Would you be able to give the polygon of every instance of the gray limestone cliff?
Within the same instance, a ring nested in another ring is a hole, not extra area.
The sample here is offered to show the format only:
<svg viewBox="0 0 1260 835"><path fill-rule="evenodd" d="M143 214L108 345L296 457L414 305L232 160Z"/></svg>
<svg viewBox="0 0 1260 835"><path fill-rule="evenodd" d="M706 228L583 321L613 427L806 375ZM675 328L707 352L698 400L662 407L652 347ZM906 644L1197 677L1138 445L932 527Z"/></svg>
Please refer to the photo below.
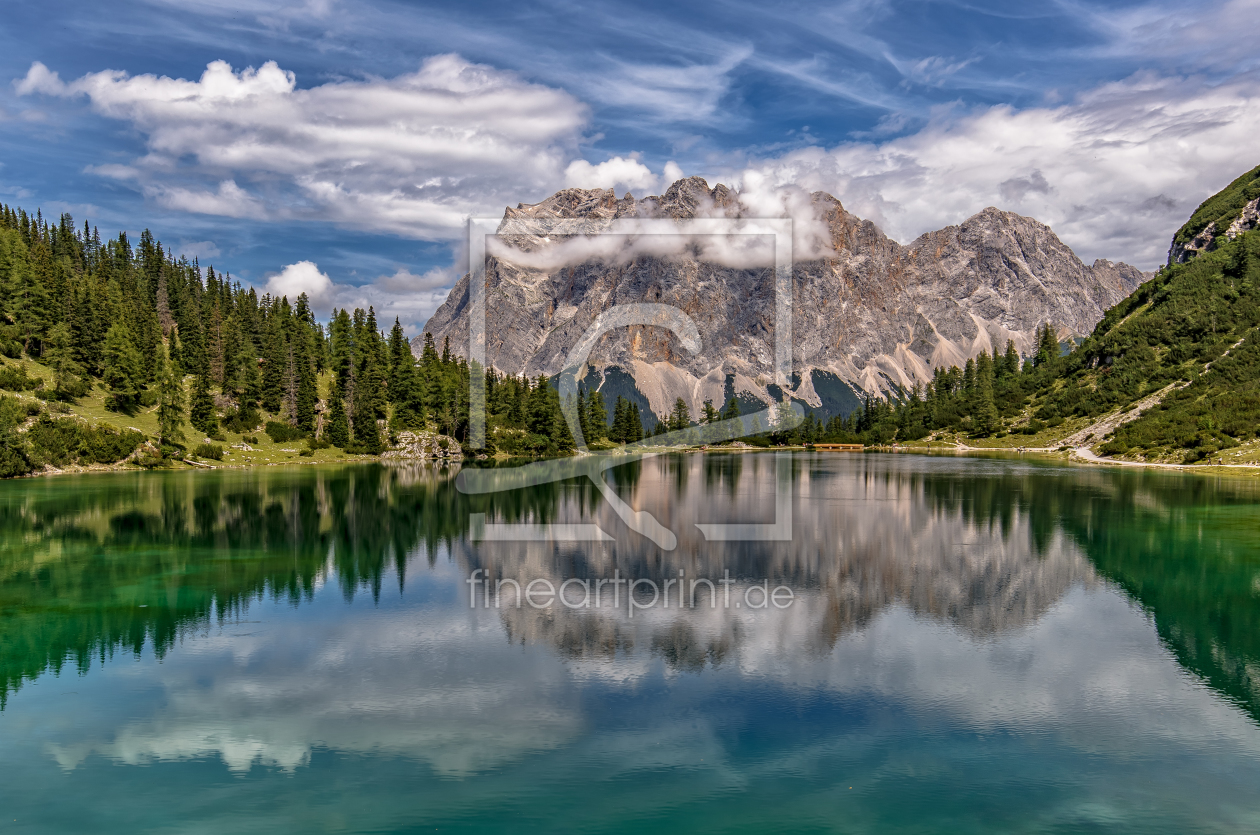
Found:
<svg viewBox="0 0 1260 835"><path fill-rule="evenodd" d="M846 411L863 392L880 394L930 380L935 367L960 365L983 350L1003 350L1009 338L1023 354L1032 350L1036 328L1051 321L1062 338L1087 335L1106 311L1148 277L1132 266L1101 261L1086 266L1044 223L990 207L957 225L925 234L903 247L874 225L851 214L830 194L811 195L815 225L828 238L818 258L796 261L793 271L791 396L829 412ZM503 373L553 376L562 369L571 349L601 312L621 303L646 302L673 304L693 319L701 335L701 349L693 355L665 328L635 325L605 334L589 356L595 383L617 368L630 375L654 413L665 414L680 396L696 415L706 398L720 405L732 394L767 402L778 395L773 374L775 304L772 268L739 268L691 257L643 256L530 267L493 255L487 259L487 362ZM504 219L571 218L603 223L618 218L749 217L736 192L692 178L676 182L664 195L637 200L602 190L566 189L539 203L506 210ZM469 280L465 275L424 328L440 343L448 336L453 350L467 356ZM540 252L559 243L546 238L516 236L510 240L523 252Z"/></svg>

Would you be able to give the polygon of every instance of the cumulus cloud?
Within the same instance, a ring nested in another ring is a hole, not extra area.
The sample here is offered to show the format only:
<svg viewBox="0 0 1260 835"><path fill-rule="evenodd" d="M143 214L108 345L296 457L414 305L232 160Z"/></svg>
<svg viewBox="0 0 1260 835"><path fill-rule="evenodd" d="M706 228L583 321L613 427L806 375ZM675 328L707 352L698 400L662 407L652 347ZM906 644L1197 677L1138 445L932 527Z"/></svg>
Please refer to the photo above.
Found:
<svg viewBox="0 0 1260 835"><path fill-rule="evenodd" d="M396 317L409 335L417 334L421 326L443 302L458 277L455 267L435 268L420 274L414 274L404 267L398 267L393 274L382 274L369 282L359 285L335 282L312 261L306 260L285 266L277 273L271 274L261 290L275 297L288 297L291 302L305 291L316 314L324 317L335 308L374 308L383 328L388 329Z"/></svg>
<svg viewBox="0 0 1260 835"><path fill-rule="evenodd" d="M331 278L319 269L315 263L310 261L301 261L284 267L279 273L269 277L265 290L274 297L287 296L290 300L294 300L303 293L306 293L312 304L317 308L332 300L334 288Z"/></svg>
<svg viewBox="0 0 1260 835"><path fill-rule="evenodd" d="M1146 270L1163 261L1171 235L1203 199L1255 164L1255 136L1260 135L1260 92L1254 72L1213 86L1201 79L1141 74L1094 89L1065 105L1017 110L1006 104L972 111L940 110L919 132L881 142L849 142L830 148L811 147L754 163L731 179L763 189L790 186L826 191L840 198L849 211L877 222L889 235L906 243L921 233L956 223L990 205L1032 216L1050 225L1086 261L1099 257L1130 261Z"/></svg>
<svg viewBox="0 0 1260 835"><path fill-rule="evenodd" d="M67 82L38 61L14 84L19 95L85 96L99 114L129 123L144 135L148 153L128 166L95 169L100 174L138 179L145 192L168 208L238 217L290 217L329 220L344 225L424 238L456 238L468 214L495 211L529 196L543 196L562 182L587 117L586 106L564 91L526 82L510 73L470 63L452 54L428 58L417 72L388 79L332 82L310 88L298 88L296 75L272 62L238 71L223 61L212 62L197 81L106 70Z"/></svg>
<svg viewBox="0 0 1260 835"><path fill-rule="evenodd" d="M376 311L378 320L385 329L391 327L394 319L398 319L404 330L410 336L418 334L423 325L444 301L458 277L457 268L453 265L445 268L435 268L418 275L400 267L392 274L378 276L374 281L360 286L338 285L336 291L336 306L344 308L366 308L371 305Z"/></svg>
<svg viewBox="0 0 1260 835"><path fill-rule="evenodd" d="M649 192L658 188L659 179L647 166L633 158L625 158L618 156L598 164L592 164L585 160L575 160L565 169L565 182L567 186L591 189L600 188L628 189L632 191Z"/></svg>

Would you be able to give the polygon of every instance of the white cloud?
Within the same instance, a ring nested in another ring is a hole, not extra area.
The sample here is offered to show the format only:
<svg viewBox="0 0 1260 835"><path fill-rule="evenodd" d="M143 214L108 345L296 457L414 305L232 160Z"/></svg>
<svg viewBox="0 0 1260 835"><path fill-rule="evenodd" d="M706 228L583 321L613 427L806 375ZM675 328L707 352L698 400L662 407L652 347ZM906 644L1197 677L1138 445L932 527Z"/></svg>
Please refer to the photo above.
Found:
<svg viewBox="0 0 1260 835"><path fill-rule="evenodd" d="M287 296L292 302L305 291L313 307L317 308L332 300L334 293L334 284L326 273L321 272L316 264L310 261L301 261L284 267L279 273L269 277L265 290L274 297Z"/></svg>
<svg viewBox="0 0 1260 835"><path fill-rule="evenodd" d="M219 182L217 192L154 184L144 186L145 193L166 208L189 212L224 216L236 218L261 218L267 214L263 203L238 186L233 179ZM123 166L104 166L100 168L112 170L99 172L110 176L129 173L125 171L113 171Z"/></svg>
<svg viewBox="0 0 1260 835"><path fill-rule="evenodd" d="M905 242L927 231L954 224L990 205L1030 215L1050 225L1086 261L1099 257L1129 261L1146 270L1163 261L1171 235L1202 200L1257 163L1255 137L1260 135L1260 93L1253 73L1213 86L1200 79L1142 74L1095 89L1066 105L1018 110L1005 105L960 113L952 109L939 110L919 132L883 142L850 142L829 149L807 148L754 164L733 178L762 187L795 186L831 192L854 214L874 220L891 236Z"/></svg>
<svg viewBox="0 0 1260 835"><path fill-rule="evenodd" d="M418 275L400 267L392 274L379 276L371 283L359 286L337 285L335 305L344 308L374 308L382 329L387 330L391 327L394 319L398 319L409 337L418 334L423 325L446 299L450 289L458 279L459 268L454 264L445 268L435 268Z"/></svg>
<svg viewBox="0 0 1260 835"><path fill-rule="evenodd" d="M720 101L731 87L730 72L752 56L753 50L748 46L724 45L721 57L712 63L699 63L680 65L618 63L614 73L588 80L586 86L602 104L649 112L653 118L669 122L701 122L717 116Z"/></svg>
<svg viewBox="0 0 1260 835"><path fill-rule="evenodd" d="M292 303L302 292L306 293L317 316L325 317L335 308L374 308L381 327L387 332L396 317L408 335L414 335L444 301L457 278L457 267L435 268L418 275L403 267L363 285L336 283L312 261L302 261L285 266L280 272L270 275L264 287L260 289L276 297L287 296Z"/></svg>
<svg viewBox="0 0 1260 835"><path fill-rule="evenodd" d="M1179 64L1202 70L1210 69L1232 71L1252 69L1260 63L1260 53L1256 51L1254 29L1244 23L1260 17L1260 0L1227 0L1223 2L1198 4L1190 10L1181 2L1157 2L1118 8L1109 8L1099 4L1068 1L1063 4L1075 17L1104 36L1107 44L1100 49L1085 51L1101 53L1101 57L1120 57L1137 58L1148 67L1154 60L1166 65Z"/></svg>
<svg viewBox="0 0 1260 835"><path fill-rule="evenodd" d="M294 75L272 62L237 72L224 61L212 62L198 81L107 71L92 73L68 83L38 61L14 86L20 95L86 96L99 114L129 123L145 136L148 154L132 163L145 193L169 208L239 217L289 217L328 220L348 226L426 238L457 238L469 213L500 212L503 205L531 197L540 199L560 184L586 121L586 107L566 92L523 81L512 74L469 62L453 54L426 59L418 72L389 79L333 82L301 90ZM110 176L130 175L128 168L96 169Z"/></svg>
<svg viewBox="0 0 1260 835"><path fill-rule="evenodd" d="M565 182L567 186L590 189L603 188L628 189L642 194L658 188L659 178L645 165L634 158L625 158L618 156L596 165L584 160L575 160L565 169Z"/></svg>
<svg viewBox="0 0 1260 835"><path fill-rule="evenodd" d="M178 243L174 250L177 255L204 260L218 257L221 253L219 248L213 241L183 241Z"/></svg>

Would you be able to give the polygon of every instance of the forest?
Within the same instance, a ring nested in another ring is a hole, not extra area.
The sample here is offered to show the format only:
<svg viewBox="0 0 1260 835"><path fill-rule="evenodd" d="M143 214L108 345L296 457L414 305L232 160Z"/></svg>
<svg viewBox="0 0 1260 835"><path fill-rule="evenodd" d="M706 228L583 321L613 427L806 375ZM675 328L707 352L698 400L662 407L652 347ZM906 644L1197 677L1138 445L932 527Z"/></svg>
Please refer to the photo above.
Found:
<svg viewBox="0 0 1260 835"><path fill-rule="evenodd" d="M184 457L221 458L223 447L194 441L200 436L222 443L230 431L248 440L263 430L275 441L306 441L309 450L333 446L356 454L379 454L397 431L429 428L464 441L468 424L469 365L444 345L440 353L430 339L416 358L397 320L387 335L378 325L374 310L335 310L326 324L318 322L305 294L294 300L264 294L170 252L146 230L134 244L124 232L103 242L97 230L64 214L55 222L0 204L0 388L23 396L0 395L0 476L22 475L48 465L110 463L129 458L140 466L159 467ZM573 448L554 387L543 381L507 377L486 373L494 448L521 454L561 454ZM82 419L72 408L92 391L103 392L105 407L122 422L142 409L157 414L157 437ZM29 374L24 357L47 369L46 377ZM627 417L612 437L629 433Z"/></svg>
<svg viewBox="0 0 1260 835"><path fill-rule="evenodd" d="M574 403L561 403L555 381L471 368L446 342L439 348L427 334L418 357L396 319L387 334L372 310L334 310L326 324L318 321L307 297L262 296L222 273L164 249L146 229L134 244L124 232L103 242L96 228L76 226L69 214L52 221L0 203L0 476L22 475L49 466L131 461L143 467L169 466L175 459L222 458L225 431L240 435L245 442L263 431L276 442L306 442L302 455L333 446L350 454L380 454L402 430L432 430L454 438L466 451L531 456L572 454L576 443L564 415L568 412L591 449L610 448L663 433L685 431L687 441L704 444L713 435L704 428L742 412L734 398L693 416L681 398L668 415L643 414L638 404L618 395L614 403L583 383ZM821 416L807 409L804 421L790 430L767 427L744 441L755 445L913 442L943 431L978 438L1039 434L1076 417L1095 418L1159 392L1165 396L1158 406L1105 438L1103 453L1183 457L1189 463L1256 437L1260 425L1260 229L1219 237L1186 263L1172 263L1109 311L1085 340L1062 344L1051 324L1038 329L1034 354L1022 357L1013 345L969 359L963 368L938 368L928 384L867 398L848 416ZM1178 234L1178 241L1213 222L1222 229L1260 192L1260 167L1208 200ZM112 424L87 421L72 408L91 392L121 423L142 409L158 417L156 436ZM484 374L487 414L486 449L468 451L470 374ZM32 374L23 358L47 371Z"/></svg>

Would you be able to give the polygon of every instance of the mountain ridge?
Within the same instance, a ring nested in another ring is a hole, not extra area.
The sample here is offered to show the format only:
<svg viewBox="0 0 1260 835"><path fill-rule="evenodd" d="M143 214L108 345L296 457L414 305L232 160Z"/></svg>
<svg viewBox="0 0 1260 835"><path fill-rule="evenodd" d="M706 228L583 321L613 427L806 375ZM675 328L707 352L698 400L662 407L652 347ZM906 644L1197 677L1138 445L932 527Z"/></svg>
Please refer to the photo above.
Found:
<svg viewBox="0 0 1260 835"><path fill-rule="evenodd" d="M811 257L796 260L793 271L793 397L816 410L824 407L815 386L830 375L851 391L850 406L867 394L885 394L929 382L936 367L962 364L982 351L1001 351L1009 340L1025 355L1035 349L1035 329L1049 320L1064 337L1085 337L1106 311L1149 277L1132 266L1100 260L1086 266L1048 227L1036 220L990 207L956 225L923 234L905 246L887 237L877 225L848 212L834 196L817 192L797 195L797 216L807 201L809 215L796 223L794 249ZM635 326L603 336L590 357L596 388L610 368L629 372L652 413L662 414L680 397L695 415L705 399L725 403L730 393L764 403L778 399L772 365L773 275L767 268L732 268L689 258L671 260L642 255L626 263L588 262L566 264L558 269L530 268L493 254L487 258L487 362L502 373L552 376L560 371L571 348L598 314L613 304L648 301L675 305L694 318L704 343L698 355L688 355L665 329ZM752 218L755 209L729 188L694 177L675 182L660 196L618 198L612 190L567 188L538 203L505 209L504 220L579 218L599 227L619 218ZM463 276L423 330L464 356L467 350L468 276ZM512 239L522 252L539 252L557 241ZM413 340L413 352L422 347L422 335Z"/></svg>

